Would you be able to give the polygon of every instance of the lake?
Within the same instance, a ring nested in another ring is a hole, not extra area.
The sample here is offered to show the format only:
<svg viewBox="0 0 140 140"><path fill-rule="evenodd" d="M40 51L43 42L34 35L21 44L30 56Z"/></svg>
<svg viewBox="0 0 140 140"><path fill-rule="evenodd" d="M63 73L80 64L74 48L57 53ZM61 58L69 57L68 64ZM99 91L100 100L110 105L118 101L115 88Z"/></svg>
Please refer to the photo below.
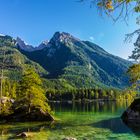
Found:
<svg viewBox="0 0 140 140"><path fill-rule="evenodd" d="M15 136L20 133L24 131L28 131L31 132L32 136L29 140L61 140L67 137L71 137L76 138L79 140L136 140L140 139L140 129L138 128L129 128L124 124L120 118L121 115L125 109L129 106L130 102L126 101L121 101L117 102L113 101L106 102L100 101L95 101L91 103L52 103L51 102L51 107L52 107L55 113L56 114L54 114L57 119L57 121L52 123L44 123L46 122L40 123L41 122L33 123L12 123L8 124L0 125L0 140L6 140L17 139Z"/></svg>

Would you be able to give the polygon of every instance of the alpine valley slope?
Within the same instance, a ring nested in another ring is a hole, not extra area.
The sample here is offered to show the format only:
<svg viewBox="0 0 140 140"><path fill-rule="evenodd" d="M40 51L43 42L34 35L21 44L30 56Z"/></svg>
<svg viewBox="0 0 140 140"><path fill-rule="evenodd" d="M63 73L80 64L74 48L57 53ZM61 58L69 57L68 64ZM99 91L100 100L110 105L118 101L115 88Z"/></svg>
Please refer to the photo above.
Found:
<svg viewBox="0 0 140 140"><path fill-rule="evenodd" d="M91 42L87 41L83 41L79 39L74 37L68 33L62 32L63 33L57 32L56 32L49 42L47 41L43 42L37 47L33 49L33 47L27 44L27 48L25 42L20 42L23 41L18 39L16 44L21 53L25 55L27 58L43 67L48 73L47 77L46 78L51 82L53 82L49 85L54 84L58 84L62 82L65 86L63 87L75 87L79 88L83 87L88 88L98 86L103 86L119 88L123 88L129 85L128 78L126 72L128 68L132 63L131 62L121 58L113 55L107 52L103 49L97 45Z"/></svg>
<svg viewBox="0 0 140 140"><path fill-rule="evenodd" d="M46 70L42 68L39 64L29 59L24 55L17 49L17 44L16 40L9 36L5 35L0 35L0 70L2 67L4 71L4 75L13 80L19 80L19 79L21 76L22 72L26 69L30 67L35 68L38 73L44 76L48 74L47 73Z"/></svg>

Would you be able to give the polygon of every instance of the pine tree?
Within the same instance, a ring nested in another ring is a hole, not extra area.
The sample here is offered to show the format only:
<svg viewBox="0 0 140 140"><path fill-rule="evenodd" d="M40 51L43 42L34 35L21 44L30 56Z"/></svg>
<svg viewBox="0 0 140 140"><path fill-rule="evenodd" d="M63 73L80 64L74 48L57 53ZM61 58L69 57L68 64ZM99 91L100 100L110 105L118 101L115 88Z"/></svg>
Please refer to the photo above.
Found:
<svg viewBox="0 0 140 140"><path fill-rule="evenodd" d="M45 112L50 112L50 108L47 102L46 103L47 99L48 98L46 98L44 93L45 93L43 88L42 87L42 82L38 74L32 69L27 69L29 70L25 72L19 84L18 90L17 92L19 108L22 107L26 107L28 113L32 113L30 112L34 109L40 109L44 111Z"/></svg>
<svg viewBox="0 0 140 140"><path fill-rule="evenodd" d="M135 45L135 47L133 51L132 50L132 54L129 58L134 60L138 63L136 64L135 64L129 67L128 71L127 71L130 77L130 82L132 83L132 87L138 89L136 90L140 90L140 34L138 38L137 39L137 40L134 45Z"/></svg>
<svg viewBox="0 0 140 140"><path fill-rule="evenodd" d="M135 89L140 89L140 64L136 64L132 65L128 70L128 73L130 77L130 82L132 83L132 87L137 88Z"/></svg>
<svg viewBox="0 0 140 140"><path fill-rule="evenodd" d="M139 63L140 63L140 35L139 35L135 43L134 44L135 47L133 51L132 50L132 54L129 58L134 60Z"/></svg>

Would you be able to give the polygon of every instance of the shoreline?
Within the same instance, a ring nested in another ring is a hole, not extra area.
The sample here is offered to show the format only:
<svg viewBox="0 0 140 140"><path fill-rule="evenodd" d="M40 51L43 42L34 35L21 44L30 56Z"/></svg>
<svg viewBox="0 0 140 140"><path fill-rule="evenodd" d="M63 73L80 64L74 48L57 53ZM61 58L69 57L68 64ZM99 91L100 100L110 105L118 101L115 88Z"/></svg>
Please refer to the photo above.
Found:
<svg viewBox="0 0 140 140"><path fill-rule="evenodd" d="M108 102L113 101L113 102L125 100L123 101L129 101L129 99L97 99L89 100L85 99L87 100L50 100L47 102L52 103L86 103L99 102Z"/></svg>

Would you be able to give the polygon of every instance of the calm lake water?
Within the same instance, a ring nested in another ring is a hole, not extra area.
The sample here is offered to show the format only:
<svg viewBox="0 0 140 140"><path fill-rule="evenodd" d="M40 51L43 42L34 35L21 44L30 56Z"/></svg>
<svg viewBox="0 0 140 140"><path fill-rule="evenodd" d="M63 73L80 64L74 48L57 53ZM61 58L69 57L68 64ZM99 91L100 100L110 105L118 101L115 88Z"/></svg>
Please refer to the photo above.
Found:
<svg viewBox="0 0 140 140"><path fill-rule="evenodd" d="M51 103L52 108L55 112L55 116L57 119L57 121L53 123L28 123L15 123L3 125L0 125L0 140L6 140L17 139L15 136L20 133L24 131L28 131L31 132L32 136L29 140L61 140L67 137L73 137L78 139L79 140L136 140L140 139L140 129L138 128L130 128L125 125L120 118L121 115L123 111L127 108L130 103L125 101L117 102L112 101L108 102L102 102L96 101L92 103L87 103L83 104L79 103Z"/></svg>

